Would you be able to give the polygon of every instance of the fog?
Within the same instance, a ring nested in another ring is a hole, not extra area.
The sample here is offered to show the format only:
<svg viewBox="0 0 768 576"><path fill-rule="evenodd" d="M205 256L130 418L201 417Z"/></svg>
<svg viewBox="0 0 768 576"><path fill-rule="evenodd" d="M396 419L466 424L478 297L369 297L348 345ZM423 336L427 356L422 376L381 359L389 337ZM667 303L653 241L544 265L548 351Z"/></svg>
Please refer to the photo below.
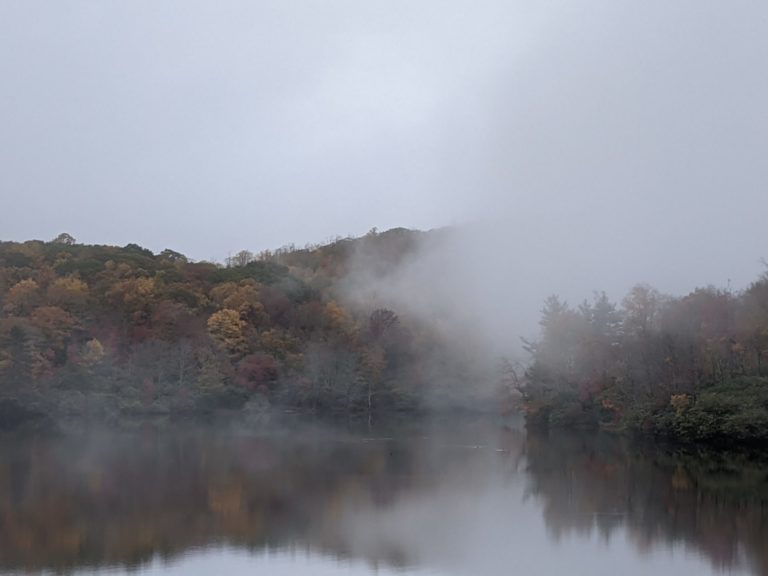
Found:
<svg viewBox="0 0 768 576"><path fill-rule="evenodd" d="M432 308L453 308L462 323L475 319L490 340L534 332L537 312L545 295L556 292L575 303L601 289L617 300L635 282L648 282L664 292L683 293L703 284L742 288L760 273L766 245L768 114L767 38L768 8L764 2L677 1L501 2L270 2L60 3L9 0L0 4L0 153L4 160L0 178L0 238L9 240L50 239L63 230L88 243L137 243L157 251L170 247L197 259L221 259L240 249L258 250L399 226L427 229L450 225L460 228L445 247L428 246L386 290L407 303L428 293Z"/></svg>

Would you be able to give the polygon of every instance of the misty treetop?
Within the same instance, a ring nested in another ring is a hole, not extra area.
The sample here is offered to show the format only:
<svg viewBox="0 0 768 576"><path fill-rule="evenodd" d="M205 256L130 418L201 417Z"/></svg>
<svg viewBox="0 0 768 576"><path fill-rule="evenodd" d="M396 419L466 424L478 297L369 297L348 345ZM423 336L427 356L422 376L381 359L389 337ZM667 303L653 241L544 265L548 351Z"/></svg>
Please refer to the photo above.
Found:
<svg viewBox="0 0 768 576"><path fill-rule="evenodd" d="M262 253L258 258L245 251L228 260L227 266L193 261L169 249L157 254L133 244L123 247L78 245L67 233L50 242L0 243L0 403L33 413L54 414L186 413L225 408L259 409L270 404L302 408L350 412L383 409L416 409L434 382L432 366L441 365L459 381L464 377L460 360L443 348L427 327L409 321L392 310L352 308L340 304L335 287L353 253L364 252L382 266L398 261L417 233L400 229L359 239L338 240L326 246Z"/></svg>
<svg viewBox="0 0 768 576"><path fill-rule="evenodd" d="M640 285L633 288L618 307L602 293L574 309L555 297L548 298L542 311L540 341L526 344L532 359L522 388L529 422L534 425L605 427L645 431L688 439L735 439L754 440L768 438L768 273L741 293L709 287L698 289L684 297L665 296L648 286Z"/></svg>

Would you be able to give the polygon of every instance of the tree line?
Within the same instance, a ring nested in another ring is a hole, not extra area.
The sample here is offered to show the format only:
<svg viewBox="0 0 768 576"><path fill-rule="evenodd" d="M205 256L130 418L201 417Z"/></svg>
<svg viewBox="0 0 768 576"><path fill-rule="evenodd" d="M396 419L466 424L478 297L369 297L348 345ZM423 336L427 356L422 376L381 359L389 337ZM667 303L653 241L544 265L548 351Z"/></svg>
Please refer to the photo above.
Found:
<svg viewBox="0 0 768 576"><path fill-rule="evenodd" d="M580 426L635 430L691 439L764 439L768 437L768 273L740 293L712 287L698 289L683 297L669 297L646 285L635 286L617 306L602 293L574 308L555 296L548 298L542 311L540 340L525 343L532 360L520 384L529 423L538 426Z"/></svg>
<svg viewBox="0 0 768 576"><path fill-rule="evenodd" d="M447 350L442 351L435 334L388 309L350 309L341 304L334 289L355 242L365 242L382 252L405 232L374 234L358 240L343 239L327 247L280 251L256 257L246 251L228 259L227 265L193 261L170 249L157 254L132 243L124 247L79 245L69 234L50 242L0 242L0 421L28 414L196 413L222 409L262 410L266 405L350 413L370 413L377 410L418 410L425 388L433 385L423 359L439 357L460 378L462 369Z"/></svg>

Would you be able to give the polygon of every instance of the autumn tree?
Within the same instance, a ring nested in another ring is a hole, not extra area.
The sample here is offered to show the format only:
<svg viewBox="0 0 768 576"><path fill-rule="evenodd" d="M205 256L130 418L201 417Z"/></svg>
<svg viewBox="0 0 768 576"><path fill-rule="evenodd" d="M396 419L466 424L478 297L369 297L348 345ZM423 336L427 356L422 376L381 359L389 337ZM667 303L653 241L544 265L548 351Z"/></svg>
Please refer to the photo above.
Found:
<svg viewBox="0 0 768 576"><path fill-rule="evenodd" d="M28 315L41 302L41 291L37 281L30 279L24 279L12 286L5 296L3 310L7 313L15 315Z"/></svg>
<svg viewBox="0 0 768 576"><path fill-rule="evenodd" d="M249 279L238 282L228 282L218 285L211 289L210 294L211 300L223 309L235 310L253 326L259 326L265 324L268 320L268 316L260 299L260 287L254 280Z"/></svg>
<svg viewBox="0 0 768 576"><path fill-rule="evenodd" d="M237 384L253 390L258 390L265 392L274 385L278 377L278 365L275 358L267 354L259 353L246 356L238 363L237 376Z"/></svg>
<svg viewBox="0 0 768 576"><path fill-rule="evenodd" d="M239 311L228 309L223 309L211 315L207 322L208 330L212 338L222 346L231 356L236 357L242 356L247 350L247 340L245 336L245 332L247 324L241 317Z"/></svg>
<svg viewBox="0 0 768 576"><path fill-rule="evenodd" d="M46 294L46 299L48 304L62 308L70 312L81 311L86 304L89 293L89 288L87 284L78 278L70 276L64 276L56 279L49 285Z"/></svg>
<svg viewBox="0 0 768 576"><path fill-rule="evenodd" d="M56 363L61 364L66 363L66 349L73 330L78 324L76 319L70 314L61 308L53 306L43 306L35 309L32 313L30 319L30 324L39 330L55 356Z"/></svg>

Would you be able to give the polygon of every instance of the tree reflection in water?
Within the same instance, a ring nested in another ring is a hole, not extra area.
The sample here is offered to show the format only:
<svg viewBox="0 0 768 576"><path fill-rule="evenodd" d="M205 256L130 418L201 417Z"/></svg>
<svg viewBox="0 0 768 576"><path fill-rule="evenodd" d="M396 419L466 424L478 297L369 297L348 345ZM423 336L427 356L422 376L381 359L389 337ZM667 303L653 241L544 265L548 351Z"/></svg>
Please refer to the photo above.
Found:
<svg viewBox="0 0 768 576"><path fill-rule="evenodd" d="M184 425L143 425L123 431L87 430L58 435L20 434L0 436L0 571L66 570L109 566L146 567L151 560L218 546L234 547L254 553L279 550L302 550L329 557L368 562L371 566L446 568L460 565L476 573L508 573L509 565L486 570L477 558L511 562L524 557L526 542L505 544L504 534L535 538L536 523L547 527L541 543L557 554L557 541L567 537L609 539L614 532L624 531L640 555L670 545L684 545L706 558L717 569L747 563L756 574L768 574L767 461L753 455L660 450L600 436L527 436L520 430L493 425L443 425L360 431L319 426L295 432Z"/></svg>
<svg viewBox="0 0 768 576"><path fill-rule="evenodd" d="M530 493L541 499L546 525L555 540L570 532L584 534L596 531L607 540L617 527L624 527L638 550L645 551L672 543L681 543L694 549L709 559L715 567L726 569L747 561L756 574L768 574L768 461L766 454L727 451L701 448L672 448L619 440L608 435L528 435L526 442L526 457Z"/></svg>

